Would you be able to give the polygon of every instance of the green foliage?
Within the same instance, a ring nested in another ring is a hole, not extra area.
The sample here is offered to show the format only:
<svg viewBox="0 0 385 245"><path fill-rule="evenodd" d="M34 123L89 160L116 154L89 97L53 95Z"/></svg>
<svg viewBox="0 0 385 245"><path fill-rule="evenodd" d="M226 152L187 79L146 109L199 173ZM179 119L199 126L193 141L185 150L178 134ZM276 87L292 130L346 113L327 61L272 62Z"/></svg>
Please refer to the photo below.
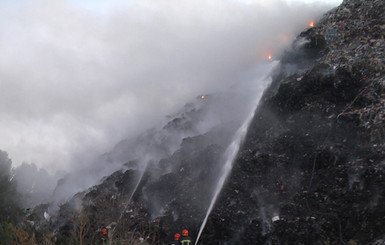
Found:
<svg viewBox="0 0 385 245"><path fill-rule="evenodd" d="M8 158L8 154L4 151L1 151L0 149L0 177L7 176L9 175L11 169L12 161Z"/></svg>
<svg viewBox="0 0 385 245"><path fill-rule="evenodd" d="M13 201L15 197L15 187L11 181L10 182L10 177L11 161L8 156L6 152L0 150L0 224L9 223L15 223L20 212L20 209L15 205Z"/></svg>
<svg viewBox="0 0 385 245"><path fill-rule="evenodd" d="M1 222L0 225L0 241L4 244L11 244L13 237L13 231L9 223L3 222Z"/></svg>
<svg viewBox="0 0 385 245"><path fill-rule="evenodd" d="M63 235L59 233L58 233L52 238L54 239L56 243L54 244L67 245L73 245L74 243L73 239L67 236Z"/></svg>
<svg viewBox="0 0 385 245"><path fill-rule="evenodd" d="M24 214L22 211L15 203L17 196L16 188L14 184L11 180L11 167L12 161L8 158L8 154L5 152L0 150L0 244L36 244L33 228L23 223L24 218Z"/></svg>
<svg viewBox="0 0 385 245"><path fill-rule="evenodd" d="M8 157L7 153L3 151L0 150L0 204L2 204L8 201L13 195L12 190L13 192L14 188L11 183L10 180L11 161Z"/></svg>

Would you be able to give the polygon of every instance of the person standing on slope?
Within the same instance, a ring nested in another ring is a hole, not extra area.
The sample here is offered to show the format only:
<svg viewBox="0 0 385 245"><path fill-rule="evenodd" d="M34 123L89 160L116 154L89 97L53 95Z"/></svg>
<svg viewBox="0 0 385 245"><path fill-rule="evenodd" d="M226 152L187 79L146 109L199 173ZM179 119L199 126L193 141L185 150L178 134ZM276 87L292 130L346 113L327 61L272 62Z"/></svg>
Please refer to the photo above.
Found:
<svg viewBox="0 0 385 245"><path fill-rule="evenodd" d="M174 236L174 241L170 244L173 245L180 245L181 244L180 239L181 235L178 233L177 232Z"/></svg>
<svg viewBox="0 0 385 245"><path fill-rule="evenodd" d="M192 245L192 241L190 237L189 238L188 234L189 236L188 231L187 229L184 229L182 232L181 245Z"/></svg>

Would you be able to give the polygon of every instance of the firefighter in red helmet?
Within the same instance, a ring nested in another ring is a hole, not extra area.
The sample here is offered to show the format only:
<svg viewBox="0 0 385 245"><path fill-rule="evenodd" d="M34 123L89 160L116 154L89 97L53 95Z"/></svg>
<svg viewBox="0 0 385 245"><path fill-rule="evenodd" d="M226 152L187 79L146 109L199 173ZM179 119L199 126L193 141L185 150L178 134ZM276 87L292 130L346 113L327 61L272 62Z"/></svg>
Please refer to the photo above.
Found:
<svg viewBox="0 0 385 245"><path fill-rule="evenodd" d="M108 239L108 229L105 227L104 226L101 230L101 235L102 235L101 239L103 243L104 245L105 243Z"/></svg>
<svg viewBox="0 0 385 245"><path fill-rule="evenodd" d="M173 245L180 245L181 244L180 239L181 235L178 233L177 232L174 236L174 241L170 244Z"/></svg>
<svg viewBox="0 0 385 245"><path fill-rule="evenodd" d="M189 233L187 229L184 229L182 232L181 245L192 245L192 241L190 237L189 238Z"/></svg>

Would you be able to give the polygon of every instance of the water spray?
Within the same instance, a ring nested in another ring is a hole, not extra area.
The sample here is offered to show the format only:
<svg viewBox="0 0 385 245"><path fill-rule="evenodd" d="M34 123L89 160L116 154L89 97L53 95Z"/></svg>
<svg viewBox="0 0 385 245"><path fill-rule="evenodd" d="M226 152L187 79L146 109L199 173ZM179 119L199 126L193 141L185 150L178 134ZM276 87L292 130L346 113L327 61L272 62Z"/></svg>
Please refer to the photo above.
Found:
<svg viewBox="0 0 385 245"><path fill-rule="evenodd" d="M228 146L223 156L223 161L224 163L220 172L221 174L219 179L216 185L215 191L207 212L205 217L200 228L198 235L196 239L195 245L197 245L200 237L202 233L207 222L209 216L214 206L217 199L226 180L228 176L231 171L233 162L239 150L240 146L246 135L249 126L251 122L254 117L257 107L265 89L271 81L271 78L265 77L265 76L258 81L265 86L260 87L254 101L254 105L244 122L234 135L232 143ZM272 70L278 63L278 60L270 64L268 68L266 74L270 74Z"/></svg>
<svg viewBox="0 0 385 245"><path fill-rule="evenodd" d="M145 171L146 171L149 160L148 157L145 157L144 164L140 172L140 175L137 182L130 195L116 223L116 225L113 229L112 231L113 233L118 225L119 225L120 221L122 218L135 193L136 193L137 189L143 178Z"/></svg>

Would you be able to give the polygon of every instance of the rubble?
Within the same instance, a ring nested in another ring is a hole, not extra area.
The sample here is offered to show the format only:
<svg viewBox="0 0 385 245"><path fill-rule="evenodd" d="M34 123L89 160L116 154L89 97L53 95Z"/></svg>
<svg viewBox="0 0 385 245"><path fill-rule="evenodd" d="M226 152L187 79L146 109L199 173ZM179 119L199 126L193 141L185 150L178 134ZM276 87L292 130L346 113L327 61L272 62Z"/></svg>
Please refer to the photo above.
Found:
<svg viewBox="0 0 385 245"><path fill-rule="evenodd" d="M234 244L382 244L385 233L385 126L385 69L384 64L385 38L385 2L380 0L365 1L357 0L345 0L340 6L326 14L315 26L304 31L294 44L293 51L287 52L282 65L251 126L249 133L218 206L213 212L207 229L216 234L203 233L203 238ZM237 190L241 193L259 193L255 195L235 195L232 190ZM234 202L238 204L236 210L227 207ZM218 221L219 217L230 221L224 224ZM236 216L241 210L245 214ZM298 70L289 70L295 66Z"/></svg>
<svg viewBox="0 0 385 245"><path fill-rule="evenodd" d="M280 70L275 74L272 86L266 93L251 125L245 142L239 153L231 173L208 220L200 240L202 244L383 244L385 235L385 38L385 2L381 0L345 0L340 6L330 11L317 23L300 34L292 49L284 53ZM78 196L92 223L91 229L97 231L104 224L113 224L116 229L115 237L126 239L128 235L137 242L162 244L167 243L174 232L188 227L192 235L197 234L207 207L203 201L210 198L210 189L216 180L209 174L217 170L217 162L226 147L219 142L210 142L210 132L204 135L185 138L179 150L159 162L159 169L172 164L175 168L158 178L145 173L131 202L127 203L140 173L133 170L119 171L104 179L101 184ZM181 129L194 127L186 117L180 117L167 124L166 129ZM61 207L59 215L71 217L75 212L76 201L72 201ZM58 219L57 223L50 225L60 228L60 233L68 236L72 223Z"/></svg>

